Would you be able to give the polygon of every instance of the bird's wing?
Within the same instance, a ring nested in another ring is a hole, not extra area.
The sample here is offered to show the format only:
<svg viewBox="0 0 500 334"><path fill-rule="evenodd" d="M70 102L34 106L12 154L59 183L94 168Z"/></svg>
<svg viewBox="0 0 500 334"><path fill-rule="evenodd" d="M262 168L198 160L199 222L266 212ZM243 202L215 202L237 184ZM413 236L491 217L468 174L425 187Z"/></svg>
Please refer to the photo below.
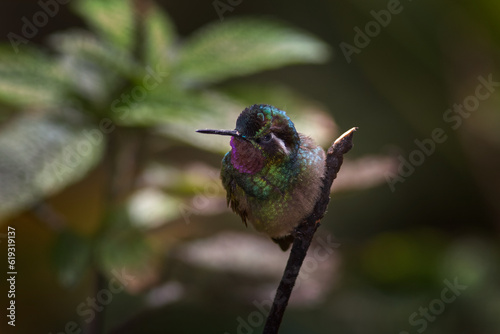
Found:
<svg viewBox="0 0 500 334"><path fill-rule="evenodd" d="M237 172L232 165L230 160L231 158L229 151L224 157L223 162L223 166L221 172L221 176L222 182L227 194L227 205L231 207L232 211L238 214L241 218L243 222L247 227L248 209L248 205L245 194L243 190L237 183L234 176Z"/></svg>

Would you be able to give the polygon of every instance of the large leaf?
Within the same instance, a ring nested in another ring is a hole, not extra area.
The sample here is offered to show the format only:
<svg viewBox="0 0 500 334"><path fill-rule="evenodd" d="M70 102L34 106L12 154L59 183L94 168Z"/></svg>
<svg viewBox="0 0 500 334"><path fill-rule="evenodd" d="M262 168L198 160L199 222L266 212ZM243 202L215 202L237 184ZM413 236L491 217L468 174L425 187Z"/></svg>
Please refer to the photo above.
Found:
<svg viewBox="0 0 500 334"><path fill-rule="evenodd" d="M5 124L0 134L0 217L16 212L33 204L42 198L51 195L82 178L101 158L105 141L104 135L96 128L78 124L72 124L71 115L59 118L49 114L40 113L36 115L25 115Z"/></svg>
<svg viewBox="0 0 500 334"><path fill-rule="evenodd" d="M45 54L31 49L26 49L22 53L16 54L10 49L0 48L0 100L8 104L21 107L31 107L36 106L37 108L59 104L65 91L65 86L67 79L64 72L57 63L48 58Z"/></svg>
<svg viewBox="0 0 500 334"><path fill-rule="evenodd" d="M91 103L96 109L109 108L110 99L115 97L117 87L123 84L125 77L131 82L140 80L143 75L143 70L130 56L127 52L120 49L115 48L109 44L98 39L93 35L84 31L71 31L51 36L51 43L57 51L61 53L60 60L61 66L66 72L70 78L68 86L76 96L78 96Z"/></svg>
<svg viewBox="0 0 500 334"><path fill-rule="evenodd" d="M181 90L171 86L167 86L160 89L148 92L148 98L143 101L138 101L133 105L117 104L117 107L113 115L118 123L122 125L141 126L153 126L159 124L171 123L175 125L182 123L188 123L196 126L212 119L224 121L228 116L227 111L228 106L223 103L230 103L226 98L225 102L220 95L215 93ZM237 107L237 105L229 105L232 107Z"/></svg>
<svg viewBox="0 0 500 334"><path fill-rule="evenodd" d="M175 29L171 20L168 15L160 10L156 6L152 6L149 10L147 18L145 21L145 53L146 51L145 60L148 65L153 67L160 66L166 69L169 63L169 58L172 54L172 45L175 40Z"/></svg>
<svg viewBox="0 0 500 334"><path fill-rule="evenodd" d="M105 72L109 75L115 73L131 79L134 79L142 76L142 68L134 61L129 53L117 48L110 44L100 40L92 34L82 30L75 30L57 34L51 36L51 43L55 49L62 53L63 55L75 57L94 63L100 70ZM80 80L80 78L75 78L75 80Z"/></svg>
<svg viewBox="0 0 500 334"><path fill-rule="evenodd" d="M137 42L144 43L145 61L148 65L153 66L160 64L165 65L167 58L167 52L174 40L175 30L170 18L155 5L149 2L138 3L141 8L133 8L134 1L126 0L82 0L77 3L77 10L98 34L111 44L114 47L132 52L137 38L136 33L137 28L135 20L139 18L143 19L144 29L144 39ZM135 13L134 10L139 10L143 13Z"/></svg>
<svg viewBox="0 0 500 334"><path fill-rule="evenodd" d="M227 20L223 23L218 23L207 26L187 41L180 53L177 73L182 80L188 83L195 82L214 82L235 76L240 76L292 64L311 63L320 63L327 60L329 53L329 49L327 45L311 35L288 26L267 20L247 19L239 19L237 20Z"/></svg>
<svg viewBox="0 0 500 334"><path fill-rule="evenodd" d="M134 20L132 6L132 1L126 0L81 0L76 3L76 9L93 29L101 36L115 46L127 50L131 50L133 46L135 32L134 25Z"/></svg>

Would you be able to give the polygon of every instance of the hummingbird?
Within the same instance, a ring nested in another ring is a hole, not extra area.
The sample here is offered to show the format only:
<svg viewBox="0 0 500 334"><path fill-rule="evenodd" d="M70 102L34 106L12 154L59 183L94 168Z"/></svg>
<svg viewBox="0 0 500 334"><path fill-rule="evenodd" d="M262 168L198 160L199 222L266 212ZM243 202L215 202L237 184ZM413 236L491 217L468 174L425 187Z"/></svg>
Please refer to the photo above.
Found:
<svg viewBox="0 0 500 334"><path fill-rule="evenodd" d="M256 230L266 234L285 251L289 248L294 239L294 230L312 211L320 195L325 167L325 151L309 137L297 132L293 123L283 110L267 104L255 104L243 110L237 119L235 130L214 130L208 129L196 130L200 133L231 136L230 142L231 150L226 153L222 161L221 172L222 183L227 193L227 203L235 213L239 215L246 226L249 221Z"/></svg>

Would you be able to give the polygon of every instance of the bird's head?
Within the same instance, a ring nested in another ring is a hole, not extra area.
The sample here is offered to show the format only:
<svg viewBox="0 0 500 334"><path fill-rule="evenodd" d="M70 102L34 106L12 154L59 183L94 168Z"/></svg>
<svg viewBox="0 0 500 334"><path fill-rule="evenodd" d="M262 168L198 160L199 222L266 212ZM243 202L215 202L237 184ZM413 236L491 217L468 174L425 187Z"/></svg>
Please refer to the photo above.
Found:
<svg viewBox="0 0 500 334"><path fill-rule="evenodd" d="M300 142L300 138L293 123L284 111L270 105L260 104L255 104L242 111L237 120L235 130L199 130L196 132L232 136L231 141L231 145L232 149L231 153L232 163L240 172L253 174L259 171L266 165L274 165L279 164L294 158L299 148Z"/></svg>

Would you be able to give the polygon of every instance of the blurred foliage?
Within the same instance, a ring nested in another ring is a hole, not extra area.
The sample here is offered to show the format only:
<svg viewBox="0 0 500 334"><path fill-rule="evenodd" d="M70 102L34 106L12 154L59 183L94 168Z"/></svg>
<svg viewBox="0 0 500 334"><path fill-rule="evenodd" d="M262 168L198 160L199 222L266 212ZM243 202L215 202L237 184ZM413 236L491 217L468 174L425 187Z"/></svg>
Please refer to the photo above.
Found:
<svg viewBox="0 0 500 334"><path fill-rule="evenodd" d="M191 215L193 210L182 202L200 193L192 173L175 167L172 160L162 161L149 165L156 157L147 153L153 141L156 150L183 143L205 150L220 152L227 149L227 143L220 142L210 143L194 133L195 129L210 126L233 127L238 113L247 105L282 95L293 96L287 89L270 86L265 91L254 85L246 88L250 94L232 95L213 85L233 77L239 77L289 65L326 62L330 53L329 46L310 34L273 20L246 18L208 25L181 42L168 15L150 1L82 0L72 5L91 30L75 29L54 33L48 38L50 49L29 46L19 51L5 45L0 50L0 110L3 114L0 135L0 216L3 220L25 210L30 210L57 232L50 253L60 284L68 288L78 286L90 268L111 279L113 271L125 267L143 278L155 260L154 252L161 253L147 238L145 232L153 227ZM102 191L106 194L104 208L97 226L90 232L82 233L45 203L47 199L88 176L95 168L109 170ZM305 99L295 96L296 110L310 107L311 120L304 119L304 124L321 130L323 140L332 140L335 125L324 112ZM167 181L180 180L181 193L158 182L166 177ZM139 183L153 171L157 165L157 175L149 178L150 183L140 187ZM217 184L217 201L223 201L224 195ZM176 177L168 172L175 169Z"/></svg>
<svg viewBox="0 0 500 334"><path fill-rule="evenodd" d="M167 130L161 132L165 137L183 140L199 146L204 140L193 139L192 130L211 124L232 124L242 103L219 91L209 84L234 76L239 76L291 64L323 62L328 56L328 46L313 37L285 25L263 20L249 19L217 24L201 29L198 34L179 45L174 45L175 33L169 18L152 4L145 3L140 23L135 22L133 1L108 1L86 0L77 3L76 8L93 29L94 33L77 30L54 34L50 40L56 54L51 56L45 52L33 49L23 50L20 56L5 46L0 54L0 96L6 111L17 108L17 115L5 124L0 138L5 144L1 146L3 175L12 188L2 186L1 193L0 216L21 209L77 180L100 161L107 138L103 134L114 131L115 127L147 126L151 132L165 124ZM50 160L31 155L27 145L33 145L33 153L54 158ZM12 180L9 175L23 174L24 188L18 181L20 177ZM25 170L27 160L37 164L32 171ZM46 166L54 166L41 176ZM55 122L54 129L45 128ZM139 28L143 35L137 36Z"/></svg>
<svg viewBox="0 0 500 334"><path fill-rule="evenodd" d="M500 226L500 96L497 90L454 131L443 119L444 112L475 92L479 76L499 78L500 34L498 2L491 0L469 2L462 0L400 2L402 10L348 62L338 45L355 43L356 27L363 31L374 15L388 8L389 1L350 0L341 2L318 0L306 3L279 1L242 2L224 13L224 21L206 24L218 16L211 2L183 3L157 0L168 13L149 1L101 0L74 0L39 32L48 39L35 38L16 52L7 43L0 48L0 220L18 229L18 258L24 274L17 277L19 314L29 314L33 323L19 322L19 330L60 332L71 319L85 326L85 319L75 309L89 297L96 297L95 271L105 274L110 282L122 265L135 279L105 307L105 327L114 333L215 333L260 332L264 316L257 305L266 305L279 280L287 255L228 213L218 175L221 155L228 150L227 138L209 138L195 134L197 128L233 128L238 113L246 106L264 101L288 111L298 128L326 147L341 129L359 126L354 148L335 183L338 187L307 261L283 324L283 333L432 333L497 334L500 327L500 253L498 245ZM448 138L393 192L384 184L386 171L395 172L397 157L408 158L418 140L428 139L435 128L443 128ZM448 279L468 287L424 328L409 319L423 320L420 309L437 307ZM32 18L23 1L20 12L3 16L18 33L22 17ZM324 249L329 237L341 245ZM46 300L47 308L33 304L33 299ZM43 203L61 215L40 208ZM301 64L324 64L320 66L287 66ZM53 32L62 25L72 29Z"/></svg>

